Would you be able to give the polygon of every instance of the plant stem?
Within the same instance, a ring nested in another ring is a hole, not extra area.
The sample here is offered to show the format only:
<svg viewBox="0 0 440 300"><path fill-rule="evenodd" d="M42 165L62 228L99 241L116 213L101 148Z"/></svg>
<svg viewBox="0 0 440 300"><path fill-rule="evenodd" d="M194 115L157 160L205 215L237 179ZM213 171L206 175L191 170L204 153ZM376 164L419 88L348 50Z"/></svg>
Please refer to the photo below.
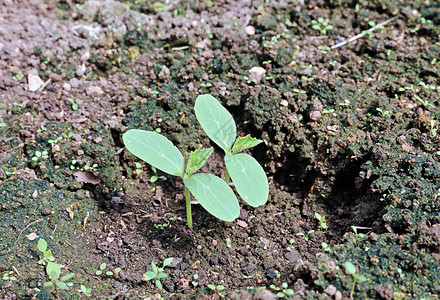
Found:
<svg viewBox="0 0 440 300"><path fill-rule="evenodd" d="M229 178L230 178L228 170L226 169L225 177L225 181L228 185L229 183Z"/></svg>
<svg viewBox="0 0 440 300"><path fill-rule="evenodd" d="M189 190L185 185L185 193L186 205L187 221L188 227L191 229L193 229L192 219L191 208L191 198Z"/></svg>
<svg viewBox="0 0 440 300"><path fill-rule="evenodd" d="M353 283L352 288L350 292L350 299L353 299L353 294L357 279L357 277L353 276Z"/></svg>

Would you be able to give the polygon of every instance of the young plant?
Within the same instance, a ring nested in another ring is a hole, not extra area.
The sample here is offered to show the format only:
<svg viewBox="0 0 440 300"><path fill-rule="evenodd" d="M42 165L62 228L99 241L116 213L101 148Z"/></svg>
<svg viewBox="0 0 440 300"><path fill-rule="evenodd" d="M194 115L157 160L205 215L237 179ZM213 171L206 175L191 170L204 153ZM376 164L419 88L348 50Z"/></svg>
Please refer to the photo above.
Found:
<svg viewBox="0 0 440 300"><path fill-rule="evenodd" d="M299 236L303 236L304 240L307 241L309 240L309 235L315 232L315 230L310 230L306 233L308 234L305 234L301 232L300 232L295 235Z"/></svg>
<svg viewBox="0 0 440 300"><path fill-rule="evenodd" d="M229 177L231 177L237 191L243 200L248 204L255 207L265 204L268 198L269 190L267 177L261 165L251 156L245 153L239 153L244 150L256 146L263 141L248 135L244 137L239 136L237 139L236 126L234 119L227 109L223 107L217 99L210 95L206 94L197 97L194 108L197 119L208 136L211 140L224 150L225 154L224 158L226 166L225 182L229 184Z"/></svg>
<svg viewBox="0 0 440 300"><path fill-rule="evenodd" d="M164 268L173 262L173 258L168 258L164 260L162 267L157 267L157 265L152 261L151 263L152 271L147 271L144 275L142 280L146 281L155 280L155 285L159 291L162 291L163 287L161 281L159 280L166 278L168 275L164 272Z"/></svg>
<svg viewBox="0 0 440 300"><path fill-rule="evenodd" d="M48 246L47 242L43 239L39 239L38 241L37 248L43 254L43 258L38 261L38 264L45 265L46 265L50 262L54 261L55 260L52 254L51 250L47 250L47 246Z"/></svg>
<svg viewBox="0 0 440 300"><path fill-rule="evenodd" d="M277 292L277 297L280 298L284 298L295 293L294 292L293 290L288 288L288 284L285 282L283 282L280 288L274 284L272 284L268 287L271 289L276 292Z"/></svg>
<svg viewBox="0 0 440 300"><path fill-rule="evenodd" d="M106 272L105 269L107 268L107 264L105 263L101 263L98 270L94 273L97 275L101 275L104 274L104 270L105 271L105 275L109 276L113 276L117 277L119 273L122 269L119 267L114 269L114 271L107 270Z"/></svg>
<svg viewBox="0 0 440 300"><path fill-rule="evenodd" d="M312 26L313 29L318 31L323 35L325 35L326 34L328 30L332 30L333 28L333 26L328 24L322 17L320 17L316 20L312 20L311 22Z"/></svg>
<svg viewBox="0 0 440 300"><path fill-rule="evenodd" d="M357 274L356 271L356 267L349 261L348 261L344 263L345 269L346 267L347 272L353 276L353 284L350 293L350 298L352 299L353 297L354 289L357 281L361 282L366 281L366 277L363 275Z"/></svg>
<svg viewBox="0 0 440 300"><path fill-rule="evenodd" d="M321 229L326 231L327 232L328 227L326 223L325 222L325 216L321 216L319 213L315 212L315 217L320 223L320 225Z"/></svg>
<svg viewBox="0 0 440 300"><path fill-rule="evenodd" d="M46 287L54 287L56 293L58 296L58 289L65 290L69 287L67 286L71 286L74 284L67 282L67 281L73 278L75 274L74 273L70 273L61 277L60 278L61 273L61 269L60 265L57 264L49 261L46 267L46 272L50 280L43 285Z"/></svg>
<svg viewBox="0 0 440 300"><path fill-rule="evenodd" d="M214 294L214 295L218 293L218 295L222 297L224 296L223 294L219 293L221 291L225 289L226 288L222 285L218 285L216 286L213 284L208 284L207 286Z"/></svg>
<svg viewBox="0 0 440 300"><path fill-rule="evenodd" d="M355 240L358 241L358 239L361 239L365 237L365 235L361 233L358 233L357 229L360 227L355 226L351 226L353 231L355 234Z"/></svg>
<svg viewBox="0 0 440 300"><path fill-rule="evenodd" d="M91 297L92 288L91 287L89 288L85 287L87 286L81 285L80 290L81 288L82 293L87 297Z"/></svg>
<svg viewBox="0 0 440 300"><path fill-rule="evenodd" d="M156 132L134 129L125 132L123 136L123 141L127 149L134 155L160 170L168 174L181 177L184 183L185 191L187 222L189 229L193 228L191 209L191 201L190 192L206 210L214 216L224 221L233 221L238 217L240 212L237 198L229 186L222 180L214 175L203 173L193 174L197 171L204 165L211 154L213 149L199 149L190 153L186 166L184 158L178 149L164 136Z"/></svg>
<svg viewBox="0 0 440 300"><path fill-rule="evenodd" d="M321 245L323 249L325 252L329 252L331 251L330 247L326 242L322 242Z"/></svg>

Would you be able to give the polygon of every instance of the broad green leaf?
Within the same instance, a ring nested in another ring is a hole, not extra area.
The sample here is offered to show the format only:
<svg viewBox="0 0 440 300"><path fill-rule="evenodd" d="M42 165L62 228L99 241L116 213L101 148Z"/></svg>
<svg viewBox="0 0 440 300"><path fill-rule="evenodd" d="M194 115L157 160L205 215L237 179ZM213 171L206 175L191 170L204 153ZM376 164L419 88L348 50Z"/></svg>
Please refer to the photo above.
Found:
<svg viewBox="0 0 440 300"><path fill-rule="evenodd" d="M225 161L226 167L239 194L245 202L254 207L265 204L268 198L269 190L268 181L265 172L261 166L254 158L249 155L244 153L225 156Z"/></svg>
<svg viewBox="0 0 440 300"><path fill-rule="evenodd" d="M191 175L201 168L206 162L212 153L213 149L212 147L210 148L198 149L194 151L191 152L188 161L186 171L186 176L190 176Z"/></svg>
<svg viewBox="0 0 440 300"><path fill-rule="evenodd" d="M165 267L169 265L173 262L174 258L172 257L168 258L166 258L163 263L163 267Z"/></svg>
<svg viewBox="0 0 440 300"><path fill-rule="evenodd" d="M70 273L68 274L67 274L61 277L60 280L61 281L67 281L73 278L75 274L74 273Z"/></svg>
<svg viewBox="0 0 440 300"><path fill-rule="evenodd" d="M350 262L348 261L344 263L344 265L348 273L352 274L352 275L356 273L356 269L354 265Z"/></svg>
<svg viewBox="0 0 440 300"><path fill-rule="evenodd" d="M156 278L156 274L155 273L151 271L147 271L144 275L144 278L142 278L146 281L152 280L152 279Z"/></svg>
<svg viewBox="0 0 440 300"><path fill-rule="evenodd" d="M162 279L167 277L167 274L165 273L160 273L157 275L157 279Z"/></svg>
<svg viewBox="0 0 440 300"><path fill-rule="evenodd" d="M38 250L41 252L45 252L47 249L48 244L47 243L44 239L39 239L37 246Z"/></svg>
<svg viewBox="0 0 440 300"><path fill-rule="evenodd" d="M227 153L231 149L236 137L236 126L233 118L226 108L224 108L218 100L209 94L198 96L194 106L196 117L203 129L209 137L214 142Z"/></svg>
<svg viewBox="0 0 440 300"><path fill-rule="evenodd" d="M155 263L153 262L151 262L152 270L155 274L158 274L159 272L157 267Z"/></svg>
<svg viewBox="0 0 440 300"><path fill-rule="evenodd" d="M63 282L61 281L57 281L56 284L58 288L63 290L67 289L67 285Z"/></svg>
<svg viewBox="0 0 440 300"><path fill-rule="evenodd" d="M50 262L49 261L46 268L46 272L50 279L53 280L58 280L59 277L61 273L61 268L58 264Z"/></svg>
<svg viewBox="0 0 440 300"><path fill-rule="evenodd" d="M122 138L125 145L132 154L164 172L176 176L183 176L185 163L182 155L178 149L165 137L155 132L135 129L132 129L123 134Z"/></svg>
<svg viewBox="0 0 440 300"><path fill-rule="evenodd" d="M249 134L244 137L238 137L234 144L234 145L231 152L233 153L231 154L236 154L241 152L246 149L251 148L263 142L261 140L251 137Z"/></svg>
<svg viewBox="0 0 440 300"><path fill-rule="evenodd" d="M198 173L184 180L184 184L190 191L202 206L205 209L214 216L224 221L230 222L236 219L239 215L240 211L238 201L234 193L225 181L214 175L210 174Z"/></svg>
<svg viewBox="0 0 440 300"><path fill-rule="evenodd" d="M53 285L53 283L51 282L48 282L44 283L44 286L47 287L52 287Z"/></svg>

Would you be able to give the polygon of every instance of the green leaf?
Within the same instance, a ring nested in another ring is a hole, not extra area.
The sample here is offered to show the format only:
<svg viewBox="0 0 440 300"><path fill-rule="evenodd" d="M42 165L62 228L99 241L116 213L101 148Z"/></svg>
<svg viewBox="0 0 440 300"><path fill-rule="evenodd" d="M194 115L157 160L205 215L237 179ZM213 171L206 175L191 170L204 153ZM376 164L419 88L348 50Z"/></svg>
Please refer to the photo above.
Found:
<svg viewBox="0 0 440 300"><path fill-rule="evenodd" d="M358 278L359 281L362 282L367 280L367 279L364 275L360 275Z"/></svg>
<svg viewBox="0 0 440 300"><path fill-rule="evenodd" d="M164 289L163 288L162 283L161 284L160 280L156 280L155 283L156 287L160 290Z"/></svg>
<svg viewBox="0 0 440 300"><path fill-rule="evenodd" d="M205 209L214 216L224 221L230 222L236 219L239 215L240 211L238 201L234 193L226 182L215 175L200 173L192 176L184 180L184 184L190 191L202 206Z"/></svg>
<svg viewBox="0 0 440 300"><path fill-rule="evenodd" d="M232 154L236 154L241 152L246 149L251 148L263 142L261 140L251 137L249 134L244 137L239 136L235 142L235 143L232 149Z"/></svg>
<svg viewBox="0 0 440 300"><path fill-rule="evenodd" d="M156 274L155 273L151 271L147 271L146 274L145 274L143 279L146 281L152 280L152 279L156 278Z"/></svg>
<svg viewBox="0 0 440 300"><path fill-rule="evenodd" d="M198 96L194 106L196 117L203 129L209 137L214 142L227 153L231 149L236 137L236 126L233 118L227 109L223 107L217 99L210 95L207 94Z"/></svg>
<svg viewBox="0 0 440 300"><path fill-rule="evenodd" d="M100 275L103 273L101 272L103 271L99 270L95 272L96 275Z"/></svg>
<svg viewBox="0 0 440 300"><path fill-rule="evenodd" d="M155 274L158 274L158 269L155 263L153 262L151 262L152 270Z"/></svg>
<svg viewBox="0 0 440 300"><path fill-rule="evenodd" d="M157 277L157 279L162 279L167 277L167 274L165 273L159 273Z"/></svg>
<svg viewBox="0 0 440 300"><path fill-rule="evenodd" d="M47 287L52 287L53 285L53 283L51 282L48 282L44 283L44 286Z"/></svg>
<svg viewBox="0 0 440 300"><path fill-rule="evenodd" d="M316 220L317 218L320 222L321 218L321 215L319 213L315 212L315 215L314 213Z"/></svg>
<svg viewBox="0 0 440 300"><path fill-rule="evenodd" d="M123 142L127 148L132 154L166 173L177 176L183 176L184 172L184 166L185 164L184 159L178 148L173 145L167 138L155 132L135 129L132 129L123 134Z"/></svg>
<svg viewBox="0 0 440 300"><path fill-rule="evenodd" d="M65 282L66 281L67 281L73 278L75 274L74 273L70 273L68 274L67 274L61 277L60 280L61 281Z"/></svg>
<svg viewBox="0 0 440 300"><path fill-rule="evenodd" d="M168 258L166 258L163 263L163 267L165 267L169 265L173 262L174 258L172 257Z"/></svg>
<svg viewBox="0 0 440 300"><path fill-rule="evenodd" d="M107 271L106 274L108 276L113 276L113 272L109 271Z"/></svg>
<svg viewBox="0 0 440 300"><path fill-rule="evenodd" d="M45 252L47 249L48 244L47 243L44 239L39 239L37 246L38 250L42 252Z"/></svg>
<svg viewBox="0 0 440 300"><path fill-rule="evenodd" d="M186 169L186 176L190 176L191 175L201 168L206 162L212 153L213 149L212 147L210 148L198 149L194 151L191 152L188 161Z"/></svg>
<svg viewBox="0 0 440 300"><path fill-rule="evenodd" d="M348 261L344 263L344 265L348 273L352 274L352 275L356 273L356 269L354 265L350 262Z"/></svg>
<svg viewBox="0 0 440 300"><path fill-rule="evenodd" d="M46 268L46 272L50 279L53 280L58 280L59 277L61 273L61 267L57 264L49 261Z"/></svg>
<svg viewBox="0 0 440 300"><path fill-rule="evenodd" d="M99 267L100 270L104 270L106 268L107 264L105 263L101 263Z"/></svg>
<svg viewBox="0 0 440 300"><path fill-rule="evenodd" d="M67 289L67 286L64 282L60 281L56 281L56 284L58 288L63 290Z"/></svg>
<svg viewBox="0 0 440 300"><path fill-rule="evenodd" d="M216 289L215 285L211 284L208 284L207 287L212 290L215 290Z"/></svg>
<svg viewBox="0 0 440 300"><path fill-rule="evenodd" d="M244 153L225 156L225 164L230 175L239 194L246 203L254 207L265 204L267 202L269 191L268 181L265 172L261 166L254 158L249 155Z"/></svg>

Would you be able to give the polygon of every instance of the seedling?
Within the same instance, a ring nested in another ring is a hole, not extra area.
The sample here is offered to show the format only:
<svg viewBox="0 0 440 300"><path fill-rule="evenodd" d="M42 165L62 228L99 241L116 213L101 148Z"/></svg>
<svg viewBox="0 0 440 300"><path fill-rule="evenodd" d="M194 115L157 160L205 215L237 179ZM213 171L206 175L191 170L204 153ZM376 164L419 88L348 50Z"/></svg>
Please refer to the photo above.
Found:
<svg viewBox="0 0 440 300"><path fill-rule="evenodd" d="M48 156L48 152L46 150L40 151L36 150L38 151L35 151L35 156L33 157L32 158L33 161L38 161L40 159L46 159L50 156Z"/></svg>
<svg viewBox="0 0 440 300"><path fill-rule="evenodd" d="M324 242L322 242L321 245L324 251L326 252L330 252L331 250L328 244Z"/></svg>
<svg viewBox="0 0 440 300"><path fill-rule="evenodd" d="M376 112L377 110L381 115L381 116L385 117L386 116L390 116L390 111L384 110L383 110L380 108L376 108Z"/></svg>
<svg viewBox="0 0 440 300"><path fill-rule="evenodd" d="M37 249L43 254L43 258L38 261L38 264L45 265L46 265L50 262L54 261L54 258L52 254L51 250L47 250L47 246L48 246L47 242L43 239L39 239L37 246Z"/></svg>
<svg viewBox="0 0 440 300"><path fill-rule="evenodd" d="M325 216L321 216L319 213L315 212L315 217L320 223L320 227L321 229L326 231L326 233L328 228L326 223L325 222Z"/></svg>
<svg viewBox="0 0 440 300"><path fill-rule="evenodd" d="M223 290L226 288L222 285L218 285L216 286L212 284L208 284L207 287L216 294L218 293L219 296L223 297L224 295L218 292Z"/></svg>
<svg viewBox="0 0 440 300"><path fill-rule="evenodd" d="M151 176L150 181L152 183L156 182L159 179L166 180L166 177L164 176L158 176L157 173L157 169L154 167L151 168L154 174L155 175Z"/></svg>
<svg viewBox="0 0 440 300"><path fill-rule="evenodd" d="M291 289L288 289L288 284L285 282L283 282L281 286L282 287L277 287L276 285L272 284L268 287L271 289L276 292L277 292L277 297L280 298L284 298L289 295L293 295L294 293L295 292Z"/></svg>
<svg viewBox="0 0 440 300"><path fill-rule="evenodd" d="M315 230L310 230L306 233L308 234L305 234L301 232L296 234L298 236L303 236L304 240L307 241L309 240L309 235L315 232Z"/></svg>
<svg viewBox="0 0 440 300"><path fill-rule="evenodd" d="M224 150L225 154L224 158L226 166L225 182L229 183L230 176L231 177L239 195L248 204L255 207L265 204L268 198L269 190L267 177L261 165L251 156L245 153L239 153L244 150L256 146L263 141L247 135L243 137L239 136L236 140L236 127L235 122L231 114L213 96L208 94L198 96L194 107L196 116L203 129L211 140Z"/></svg>
<svg viewBox="0 0 440 300"><path fill-rule="evenodd" d="M206 210L214 216L224 221L232 221L239 216L239 208L238 201L234 193L228 185L224 181L212 174L201 173L195 174L206 162L213 150L212 148L196 150L190 153L185 169L185 162L184 158L178 149L164 136L156 132L133 129L126 132L123 136L123 141L128 150L134 155L166 173L172 175L181 177L184 183L185 191L187 222L189 229L193 228L191 209L191 201L190 192Z"/></svg>
<svg viewBox="0 0 440 300"><path fill-rule="evenodd" d="M197 283L198 278L198 274L197 273L193 275L193 279L191 283L192 283L192 285L196 288L198 285L198 281Z"/></svg>
<svg viewBox="0 0 440 300"><path fill-rule="evenodd" d="M353 231L355 234L355 239L357 242L359 238L364 238L365 235L361 233L358 233L357 229L361 227L353 226L351 226Z"/></svg>
<svg viewBox="0 0 440 300"><path fill-rule="evenodd" d="M433 138L437 136L437 131L438 129L435 123L437 123L433 120L431 120L430 123L430 136L433 137Z"/></svg>
<svg viewBox="0 0 440 300"><path fill-rule="evenodd" d="M8 271L10 272L5 272L2 277L2 280L9 281L14 281L18 279L13 275L14 273L14 271Z"/></svg>
<svg viewBox="0 0 440 300"><path fill-rule="evenodd" d="M82 287L80 287L83 294L87 297L91 297L91 294L92 288L87 288L86 286L82 285L80 286Z"/></svg>
<svg viewBox="0 0 440 300"><path fill-rule="evenodd" d="M98 270L94 273L99 276L100 275L104 274L104 270L105 272L105 275L110 276L112 276L117 277L119 273L122 269L119 267L115 268L115 270L113 272L109 270L105 271L106 268L107 268L107 264L105 263L101 263Z"/></svg>
<svg viewBox="0 0 440 300"><path fill-rule="evenodd" d="M14 76L12 76L12 78L13 80L18 82L19 81L24 77L24 75L22 71L20 71Z"/></svg>
<svg viewBox="0 0 440 300"><path fill-rule="evenodd" d="M173 262L173 258L168 258L164 260L162 267L157 267L157 265L152 261L151 263L152 271L147 271L143 276L143 281L149 281L154 279L155 281L155 285L160 292L164 289L160 280L166 278L168 275L164 272L164 268Z"/></svg>
<svg viewBox="0 0 440 300"><path fill-rule="evenodd" d="M326 34L328 30L332 30L333 28L333 26L328 24L322 17L320 17L316 20L313 20L311 21L313 29L318 31L323 35L325 35Z"/></svg>
<svg viewBox="0 0 440 300"><path fill-rule="evenodd" d="M41 125L39 129L36 131L39 132L47 131L47 128L43 125Z"/></svg>
<svg viewBox="0 0 440 300"><path fill-rule="evenodd" d="M67 98L67 99L71 104L72 110L77 111L79 107L79 106L77 105L81 103L85 101L83 100L76 100L76 101L71 98Z"/></svg>
<svg viewBox="0 0 440 300"><path fill-rule="evenodd" d="M286 248L288 252L289 251L290 251L294 249L293 245L295 241L293 238L291 239L290 239L289 243L291 244Z"/></svg>
<svg viewBox="0 0 440 300"><path fill-rule="evenodd" d="M348 261L344 263L345 269L346 267L347 272L353 276L353 284L350 293L350 298L353 298L354 289L357 281L361 282L366 281L366 277L363 275L358 274L357 275L355 266L349 261Z"/></svg>
<svg viewBox="0 0 440 300"><path fill-rule="evenodd" d="M226 238L226 245L229 249L230 248L232 247L231 243L231 239L230 238Z"/></svg>
<svg viewBox="0 0 440 300"><path fill-rule="evenodd" d="M135 172L137 173L135 174L139 174L138 175L142 173L142 164L138 162L135 163L136 168ZM150 180L151 182L151 179Z"/></svg>

